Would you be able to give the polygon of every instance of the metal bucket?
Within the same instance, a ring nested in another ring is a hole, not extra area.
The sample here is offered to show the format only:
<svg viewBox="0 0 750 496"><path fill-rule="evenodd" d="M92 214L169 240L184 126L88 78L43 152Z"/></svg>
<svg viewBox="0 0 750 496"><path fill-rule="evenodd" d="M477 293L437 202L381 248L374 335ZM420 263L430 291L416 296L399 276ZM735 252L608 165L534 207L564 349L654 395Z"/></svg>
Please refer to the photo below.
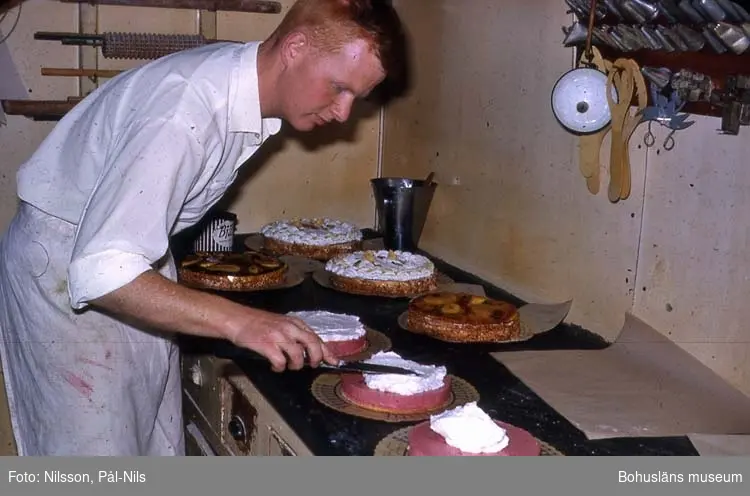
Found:
<svg viewBox="0 0 750 496"><path fill-rule="evenodd" d="M377 230L383 237L385 247L392 250L413 251L417 248L436 186L435 182L428 183L424 180L393 177L371 179L377 214Z"/></svg>

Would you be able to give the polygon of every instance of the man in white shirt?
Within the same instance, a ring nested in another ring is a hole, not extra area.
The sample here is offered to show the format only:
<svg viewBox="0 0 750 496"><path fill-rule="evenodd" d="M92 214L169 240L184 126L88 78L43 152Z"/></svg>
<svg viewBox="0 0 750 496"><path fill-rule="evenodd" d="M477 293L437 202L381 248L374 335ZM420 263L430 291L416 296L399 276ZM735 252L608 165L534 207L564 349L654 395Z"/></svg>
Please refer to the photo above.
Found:
<svg viewBox="0 0 750 496"><path fill-rule="evenodd" d="M377 0L298 0L269 39L261 43L219 43L171 55L125 73L104 84L67 114L18 173L19 210L0 243L1 357L19 455L171 455L184 453L178 352L173 341L174 333L223 338L267 356L276 371L302 368L305 353L313 366L335 360L317 335L300 320L255 309L178 285L168 244L170 236L198 222L237 176L238 169L269 137L279 132L282 118L298 130L308 130L331 121L345 122L355 99L364 97L384 80L397 55L398 21L392 9Z"/></svg>

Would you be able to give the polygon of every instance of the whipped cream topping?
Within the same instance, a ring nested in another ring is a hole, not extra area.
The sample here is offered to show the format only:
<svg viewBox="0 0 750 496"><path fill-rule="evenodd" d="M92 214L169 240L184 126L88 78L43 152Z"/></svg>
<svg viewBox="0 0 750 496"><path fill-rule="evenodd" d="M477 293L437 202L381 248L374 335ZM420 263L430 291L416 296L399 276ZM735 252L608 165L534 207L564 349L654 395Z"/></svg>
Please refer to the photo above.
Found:
<svg viewBox="0 0 750 496"><path fill-rule="evenodd" d="M299 318L315 331L318 336L325 342L354 340L362 337L366 335L366 330L358 317L354 315L333 313L326 311L298 311L296 312L290 312L286 315Z"/></svg>
<svg viewBox="0 0 750 496"><path fill-rule="evenodd" d="M425 365L412 361L404 359L394 352L379 352L363 362L369 363L394 366L416 371L421 375L373 374L364 373L364 379L368 388L385 392L408 396L439 389L444 386L444 382L447 371L444 366Z"/></svg>
<svg viewBox="0 0 750 496"><path fill-rule="evenodd" d="M326 270L340 276L347 277L374 280L405 281L426 278L433 275L435 271L435 266L429 259L421 255L402 251L378 250L366 250L338 256L328 261L326 265Z"/></svg>
<svg viewBox="0 0 750 496"><path fill-rule="evenodd" d="M292 243L321 246L362 240L362 232L356 225L347 222L326 218L306 218L304 219L282 220L270 223L262 227L260 231L264 236L288 243Z"/></svg>
<svg viewBox="0 0 750 496"><path fill-rule="evenodd" d="M507 447L510 441L505 430L493 421L474 401L436 415L431 415L430 422L431 429L442 436L447 444L464 452L476 454L485 453L498 453Z"/></svg>

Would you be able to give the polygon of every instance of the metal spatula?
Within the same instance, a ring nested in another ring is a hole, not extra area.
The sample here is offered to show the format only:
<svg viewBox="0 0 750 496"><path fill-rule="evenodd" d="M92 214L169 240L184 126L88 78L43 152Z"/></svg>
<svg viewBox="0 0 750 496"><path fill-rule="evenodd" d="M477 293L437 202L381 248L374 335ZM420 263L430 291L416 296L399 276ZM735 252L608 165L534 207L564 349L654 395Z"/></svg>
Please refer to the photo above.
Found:
<svg viewBox="0 0 750 496"><path fill-rule="evenodd" d="M337 365L332 365L325 363L320 363L317 369L333 370L343 372L385 374L412 375L420 376L420 373L412 370L399 367L376 364L372 364L359 361L342 361ZM244 360L256 360L269 361L264 356L248 349L238 347L227 341L220 341L214 346L213 351L217 357L222 358Z"/></svg>

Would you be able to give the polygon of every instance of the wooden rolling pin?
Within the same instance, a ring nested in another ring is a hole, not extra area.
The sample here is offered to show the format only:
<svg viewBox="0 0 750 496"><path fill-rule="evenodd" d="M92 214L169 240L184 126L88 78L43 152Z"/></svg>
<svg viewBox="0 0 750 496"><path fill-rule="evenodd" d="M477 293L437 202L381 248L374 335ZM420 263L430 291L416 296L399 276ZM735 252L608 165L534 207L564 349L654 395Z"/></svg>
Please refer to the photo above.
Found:
<svg viewBox="0 0 750 496"><path fill-rule="evenodd" d="M59 68L42 68L40 73L44 76L84 77L97 77L110 78L119 74L124 71L118 70L92 69Z"/></svg>
<svg viewBox="0 0 750 496"><path fill-rule="evenodd" d="M82 97L70 97L65 100L2 100L2 106L5 113L9 115L20 115L40 120L53 120L61 117L71 110L74 106L82 100Z"/></svg>

